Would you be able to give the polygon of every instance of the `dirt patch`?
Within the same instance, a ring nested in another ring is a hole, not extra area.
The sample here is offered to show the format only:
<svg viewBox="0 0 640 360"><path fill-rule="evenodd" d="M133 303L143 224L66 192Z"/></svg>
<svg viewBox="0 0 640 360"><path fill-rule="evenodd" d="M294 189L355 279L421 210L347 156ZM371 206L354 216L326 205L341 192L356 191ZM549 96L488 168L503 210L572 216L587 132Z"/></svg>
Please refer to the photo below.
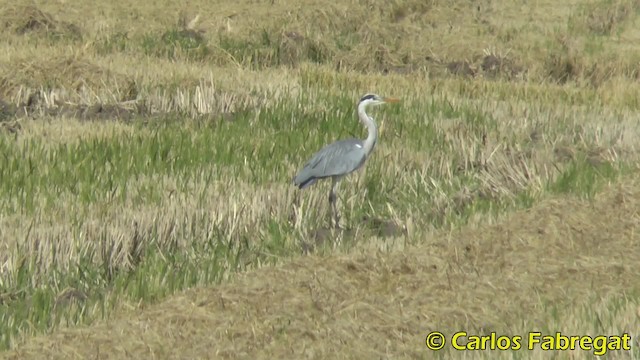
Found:
<svg viewBox="0 0 640 360"><path fill-rule="evenodd" d="M492 54L488 54L479 58L472 62L466 60L462 61L455 61L449 62L445 65L448 72L454 75L466 77L472 77L480 75L486 78L493 79L498 78L515 79L522 76L526 72L525 69L514 61L506 57Z"/></svg>
<svg viewBox="0 0 640 360"><path fill-rule="evenodd" d="M3 122L11 119L15 117L16 111L16 107L4 101L0 98L0 122Z"/></svg>
<svg viewBox="0 0 640 360"><path fill-rule="evenodd" d="M330 247L338 241L343 242L352 243L358 237L362 237L364 232L365 236L374 236L383 239L406 235L406 229L392 221L378 218L364 216L360 221L356 228L344 228L336 229L332 227L324 227L312 231L309 241L303 242L302 246L302 251L306 254L313 253L317 248L326 246Z"/></svg>
<svg viewBox="0 0 640 360"><path fill-rule="evenodd" d="M476 333L494 331L511 334L524 322L530 329L545 329L549 324L551 306L560 313L588 305L594 295L603 298L639 287L640 253L636 235L640 228L640 186L633 173L626 181L611 186L591 201L568 197L549 199L528 210L515 213L495 224L469 228L424 239L423 245L390 253L368 252L359 254L323 257L304 256L277 267L268 267L242 274L229 283L214 288L190 290L146 309L126 311L115 319L89 327L58 330L51 335L34 338L6 356L15 359L46 358L198 358L202 357L235 358L240 354L248 358L334 358L336 353L345 358L423 358L431 355L424 347L424 337L430 330L449 332L462 329ZM591 333L594 320L577 310L571 319L564 317L565 324L580 333Z"/></svg>
<svg viewBox="0 0 640 360"><path fill-rule="evenodd" d="M454 61L447 64L447 69L450 73L455 75L471 77L475 76L476 71L469 62L465 61Z"/></svg>
<svg viewBox="0 0 640 360"><path fill-rule="evenodd" d="M147 110L140 106L124 107L119 105L111 104L75 105L66 104L53 107L46 107L41 104L39 96L30 96L25 103L17 106L8 103L0 99L0 122L9 122L26 117L39 117L43 116L54 117L67 117L76 118L82 120L130 120L136 117L147 117L151 115Z"/></svg>
<svg viewBox="0 0 640 360"><path fill-rule="evenodd" d="M37 106L37 102L33 101L31 105L26 103L19 106L15 106L5 103L0 100L0 128L13 133L18 133L21 129L19 122L22 118L60 117L73 118L85 121L132 121L136 119L146 121L163 118L175 114L166 112L152 112L142 104L130 106L125 106L113 104L71 105L67 104L49 108ZM233 121L236 115L233 113L222 113L220 114L212 114L202 115L202 118L219 119L226 121Z"/></svg>
<svg viewBox="0 0 640 360"><path fill-rule="evenodd" d="M143 123L155 119L162 119L170 116L177 117L186 116L178 111L162 111L154 110L146 101L126 101L121 103L111 104L96 103L90 104L72 104L64 102L49 104L43 99L44 95L38 90L26 97L23 103L16 105L10 103L0 98L0 129L15 134L21 131L20 121L24 119L55 118L72 118L84 121L132 121L140 119ZM211 120L234 121L238 114L234 112L224 112L203 114L196 117L201 120Z"/></svg>
<svg viewBox="0 0 640 360"><path fill-rule="evenodd" d="M0 97L0 131L5 131L11 134L17 135L21 129L20 123L15 120L17 111L16 107L4 101Z"/></svg>
<svg viewBox="0 0 640 360"><path fill-rule="evenodd" d="M406 235L406 230L394 222L393 221L380 218L370 218L365 216L362 220L371 231L377 236L383 238L395 237L403 235Z"/></svg>
<svg viewBox="0 0 640 360"><path fill-rule="evenodd" d="M62 37L77 40L82 39L82 34L80 28L76 25L55 19L53 16L40 10L34 6L16 6L8 7L0 16L5 28L19 35L23 35L32 33L41 34L57 37Z"/></svg>
<svg viewBox="0 0 640 360"><path fill-rule="evenodd" d="M495 55L488 55L483 58L481 65L481 68L485 77L491 78L495 78L501 76L505 76L508 78L514 78L523 73L524 71L523 67L516 64L512 60L505 57L499 57Z"/></svg>
<svg viewBox="0 0 640 360"><path fill-rule="evenodd" d="M128 109L118 105L108 104L95 104L90 106L84 105L72 106L68 105L55 109L51 109L47 110L47 116L62 116L76 118L83 120L122 120L126 121L131 119L136 116L144 116L149 114L142 108Z"/></svg>

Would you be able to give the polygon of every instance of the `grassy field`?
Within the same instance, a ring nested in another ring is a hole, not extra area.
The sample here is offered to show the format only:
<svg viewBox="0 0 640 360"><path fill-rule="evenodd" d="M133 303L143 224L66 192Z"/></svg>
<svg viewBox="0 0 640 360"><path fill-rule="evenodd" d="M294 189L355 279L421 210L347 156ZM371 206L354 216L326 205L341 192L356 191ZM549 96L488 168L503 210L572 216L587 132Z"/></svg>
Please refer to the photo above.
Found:
<svg viewBox="0 0 640 360"><path fill-rule="evenodd" d="M640 359L636 334L640 324L640 242L640 192L637 177L640 94L639 2L628 0L506 2L441 0L345 1L191 1L183 6L170 1L96 3L91 1L18 1L0 11L0 163L0 358L43 358L549 358L543 351L461 352L448 346L436 353L425 348L425 336L431 331L513 335L536 331L574 335L632 335L633 351L610 351L612 357ZM314 151L333 140L366 136L355 115L355 102L368 92L402 99L371 111L381 130L379 142L366 167L343 182L338 198L345 231L330 230L328 184L321 183L301 192L292 185L292 177ZM554 352L557 358L593 358L593 351Z"/></svg>

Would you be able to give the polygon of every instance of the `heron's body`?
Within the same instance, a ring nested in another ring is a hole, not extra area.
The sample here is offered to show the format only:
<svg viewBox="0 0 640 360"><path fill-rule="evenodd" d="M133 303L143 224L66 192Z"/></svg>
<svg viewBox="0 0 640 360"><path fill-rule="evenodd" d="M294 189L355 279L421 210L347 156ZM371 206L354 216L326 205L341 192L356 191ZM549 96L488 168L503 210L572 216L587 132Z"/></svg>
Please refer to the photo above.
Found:
<svg viewBox="0 0 640 360"><path fill-rule="evenodd" d="M358 139L348 139L335 142L323 148L312 156L311 160L306 163L304 167L296 177L294 181L299 188L303 189L315 183L317 180L330 177L342 177L360 168L365 162L368 155L364 150L364 143Z"/></svg>
<svg viewBox="0 0 640 360"><path fill-rule="evenodd" d="M357 170L363 166L376 145L378 133L374 119L368 116L365 111L366 105L375 105L390 101L398 101L391 98L384 99L374 94L367 94L360 101L358 105L358 115L362 123L367 127L368 135L364 141L357 139L340 140L324 147L313 155L303 168L294 178L294 183L298 188L303 189L310 186L320 179L331 178L332 184L329 199L334 215L335 224L338 228L339 218L336 206L336 192L339 181L345 176Z"/></svg>

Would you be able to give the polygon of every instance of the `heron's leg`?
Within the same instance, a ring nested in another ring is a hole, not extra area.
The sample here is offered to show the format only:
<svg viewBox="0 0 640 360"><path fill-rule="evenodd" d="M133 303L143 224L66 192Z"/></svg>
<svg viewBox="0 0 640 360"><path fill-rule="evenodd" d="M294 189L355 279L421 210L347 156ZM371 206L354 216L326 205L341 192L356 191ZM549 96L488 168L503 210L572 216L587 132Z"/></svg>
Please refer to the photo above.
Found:
<svg viewBox="0 0 640 360"><path fill-rule="evenodd" d="M335 178L332 178L332 183L331 190L329 196L329 200L331 207L335 228L340 228L339 224L340 218L338 213L337 204L337 199L336 192L338 187L339 181L340 180L334 177Z"/></svg>

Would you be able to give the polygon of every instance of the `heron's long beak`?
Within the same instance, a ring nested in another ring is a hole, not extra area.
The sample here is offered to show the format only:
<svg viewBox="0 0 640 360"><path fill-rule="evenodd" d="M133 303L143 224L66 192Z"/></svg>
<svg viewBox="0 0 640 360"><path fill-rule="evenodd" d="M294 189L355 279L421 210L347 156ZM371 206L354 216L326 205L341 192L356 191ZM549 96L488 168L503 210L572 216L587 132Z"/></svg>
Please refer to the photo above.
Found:
<svg viewBox="0 0 640 360"><path fill-rule="evenodd" d="M385 97L383 100L388 103L395 103L400 102L400 99L392 97Z"/></svg>

